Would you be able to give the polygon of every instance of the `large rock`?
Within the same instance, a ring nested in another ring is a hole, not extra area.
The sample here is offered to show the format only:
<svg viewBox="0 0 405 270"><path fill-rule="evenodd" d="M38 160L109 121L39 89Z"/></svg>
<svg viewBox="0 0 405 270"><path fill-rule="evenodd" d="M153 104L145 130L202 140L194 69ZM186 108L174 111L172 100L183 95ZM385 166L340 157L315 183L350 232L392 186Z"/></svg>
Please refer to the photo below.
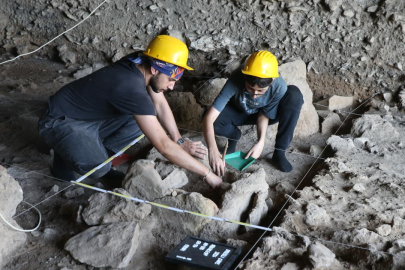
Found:
<svg viewBox="0 0 405 270"><path fill-rule="evenodd" d="M82 216L87 225L98 225L119 222L125 222L138 221L143 219L151 213L151 205L148 204L136 203L130 200L115 195L104 193L95 193L89 199L89 204L83 211ZM120 193L125 195L129 195L129 193L122 189L115 189L114 192Z"/></svg>
<svg viewBox="0 0 405 270"><path fill-rule="evenodd" d="M315 269L317 269L322 268L327 269L334 263L335 259L335 254L326 247L317 241L315 244L311 244L308 248L308 257L311 263Z"/></svg>
<svg viewBox="0 0 405 270"><path fill-rule="evenodd" d="M0 166L0 212L5 219L15 227L19 228L19 225L11 218L16 212L16 208L18 204L22 201L23 197L23 192L19 184L9 175L4 167ZM2 265L6 262L9 256L15 254L16 250L24 244L26 240L26 234L16 231L12 229L1 220L0 221L0 270Z"/></svg>
<svg viewBox="0 0 405 270"><path fill-rule="evenodd" d="M199 213L211 216L217 216L218 208L214 202L198 193L193 192L193 193L180 194L174 197L170 196L167 196L155 202L180 209ZM194 215L180 213L157 207L154 210L159 218L161 219L163 224L167 224L176 228L176 230L191 234L198 234L201 229L208 223L212 221L211 219L204 218Z"/></svg>
<svg viewBox="0 0 405 270"><path fill-rule="evenodd" d="M250 174L248 173L243 175L243 178L231 184L231 188L224 194L222 199L221 208L219 211L217 216L225 219L243 222L247 222L249 220L257 222L267 213L267 208L260 201L255 204L258 208L251 206L252 198L257 195L257 199L264 200L267 196L269 186L267 184L265 179L266 175L264 169L262 168ZM213 222L203 229L204 234L213 234L219 235L223 238L235 238L239 228L239 225L233 223Z"/></svg>
<svg viewBox="0 0 405 270"><path fill-rule="evenodd" d="M301 111L299 119L294 134L295 136L302 137L308 136L315 133L319 131L319 122L317 113L312 103L313 101L313 94L306 80L306 64L301 60L296 60L296 61L284 64L279 67L279 72L288 85L294 85L298 87L303 95L304 101Z"/></svg>
<svg viewBox="0 0 405 270"><path fill-rule="evenodd" d="M83 263L96 267L103 267L122 268L127 266L135 253L138 246L139 230L139 226L137 223L129 222L123 223L114 223L114 224L92 227L70 239L65 245L65 249L70 252L75 259Z"/></svg>
<svg viewBox="0 0 405 270"><path fill-rule="evenodd" d="M349 152L354 149L355 149L355 146L351 138L342 138L338 136L333 135L327 140L327 144L331 146L333 150L334 150L338 152L342 152L344 153Z"/></svg>
<svg viewBox="0 0 405 270"><path fill-rule="evenodd" d="M353 97L348 97L334 95L330 97L317 102L314 107L321 110L329 109L330 111L343 109L347 107L352 106L354 101Z"/></svg>
<svg viewBox="0 0 405 270"><path fill-rule="evenodd" d="M351 132L355 137L363 137L367 138L374 143L379 144L383 142L390 141L397 141L401 139L400 134L390 122L384 119L378 115L363 115L362 117L355 120Z"/></svg>
<svg viewBox="0 0 405 270"><path fill-rule="evenodd" d="M308 225L316 227L320 227L328 225L330 221L330 218L326 211L322 208L314 204L309 203L307 207L306 215L306 219L305 220Z"/></svg>
<svg viewBox="0 0 405 270"><path fill-rule="evenodd" d="M163 180L155 168L155 162L148 160L139 160L129 168L123 183L123 187L133 196L152 201L158 198L161 198L169 193L171 189L182 187L188 183L188 179L183 171L173 165L171 165L173 169Z"/></svg>
<svg viewBox="0 0 405 270"><path fill-rule="evenodd" d="M322 129L321 127L322 134L329 136L335 133L342 124L342 122L340 119L339 115L334 113L329 113L322 123Z"/></svg>

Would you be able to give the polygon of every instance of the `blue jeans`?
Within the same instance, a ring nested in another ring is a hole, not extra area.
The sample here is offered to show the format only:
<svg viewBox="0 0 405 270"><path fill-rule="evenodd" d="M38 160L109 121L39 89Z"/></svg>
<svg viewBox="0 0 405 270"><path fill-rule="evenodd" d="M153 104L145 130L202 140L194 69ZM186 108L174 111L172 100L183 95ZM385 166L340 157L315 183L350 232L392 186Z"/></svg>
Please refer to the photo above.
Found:
<svg viewBox="0 0 405 270"><path fill-rule="evenodd" d="M287 91L280 101L278 106L276 119L269 119L269 125L279 123L276 137L275 148L286 150L291 142L293 135L300 113L303 102L303 97L301 92L294 84L287 87ZM214 130L216 135L223 136L236 141L240 139L241 136L241 132L237 126L250 125L256 125L257 121L258 113L249 115L239 110L230 104L228 103L224 109L221 112L214 123Z"/></svg>
<svg viewBox="0 0 405 270"><path fill-rule="evenodd" d="M55 119L46 114L40 118L38 125L39 134L42 139L62 158L70 169L82 175L86 173L106 160L109 156L107 149L115 154L143 133L141 131L132 115L125 115L115 118L106 120L88 121L77 120L65 117ZM99 178L106 174L111 168L111 162L89 176L92 178Z"/></svg>

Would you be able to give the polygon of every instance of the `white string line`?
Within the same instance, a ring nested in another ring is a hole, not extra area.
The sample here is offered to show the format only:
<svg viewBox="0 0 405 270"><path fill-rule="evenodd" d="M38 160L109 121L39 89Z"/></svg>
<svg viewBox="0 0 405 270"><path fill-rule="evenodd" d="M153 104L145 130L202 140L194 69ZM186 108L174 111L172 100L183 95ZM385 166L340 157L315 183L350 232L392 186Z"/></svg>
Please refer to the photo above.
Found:
<svg viewBox="0 0 405 270"><path fill-rule="evenodd" d="M37 206L45 201L46 201L60 193L65 190L75 185L73 184L72 184L68 186L59 191L52 195L48 197L36 204L20 213L19 214L12 217L14 219L23 214L32 209L32 208Z"/></svg>
<svg viewBox="0 0 405 270"><path fill-rule="evenodd" d="M274 222L278 217L285 207L288 204L292 197L294 195L298 188L309 173L318 160L316 159L295 188L293 192L290 195L287 200L277 214L268 227L269 228L271 227ZM236 267L233 269L237 269L239 266L256 246L266 233L266 231L262 233L262 234L259 238L246 254ZM357 107L350 112L353 112L357 110L357 109L366 103L372 98L378 94L380 93L378 92L377 92L363 102ZM349 113L344 120L343 119L342 123L336 131L335 134L337 134L337 133L343 125L344 123L347 119L349 115ZM325 146L319 156L321 156L327 147L328 146Z"/></svg>
<svg viewBox="0 0 405 270"><path fill-rule="evenodd" d="M281 149L273 147L265 147L270 149L282 151L287 153L292 154L298 155L305 156L313 158L317 158L317 157L301 153L298 153ZM178 127L179 130L183 130L195 133L203 134L203 132L187 129ZM239 140L228 138L224 136L214 135L217 139L218 138L226 139L234 141L239 141ZM322 158L319 156L318 155L318 159L324 160L327 158Z"/></svg>
<svg viewBox="0 0 405 270"><path fill-rule="evenodd" d="M72 27L55 37L49 41L33 51L27 53L21 54L14 58L9 60L3 61L5 62L0 62L0 65L2 65L6 63L14 61L23 56L32 54L36 52L44 47L58 38L68 32L72 30L85 21L98 9L108 0L105 0L100 4L86 17L81 21Z"/></svg>
<svg viewBox="0 0 405 270"><path fill-rule="evenodd" d="M31 206L30 210L31 209L33 208L38 212L39 218L39 219L38 223L36 227L32 229L21 229L12 225L12 224L7 221L5 217L0 213L0 217L8 226L17 231L22 232L32 232L36 230L37 230L41 223L42 217L40 211L34 206L27 202L23 201L21 201Z"/></svg>
<svg viewBox="0 0 405 270"><path fill-rule="evenodd" d="M30 170L18 165L8 163L1 161L0 160L0 164L4 164L9 166L12 167L16 167L26 171L30 173L32 173L40 175L46 177L51 178L58 181L63 182L69 183L69 181L67 181L51 176L45 174L32 170Z"/></svg>
<svg viewBox="0 0 405 270"><path fill-rule="evenodd" d="M348 113L350 115L354 115L361 116L367 114L373 115L374 114L367 113L361 114L357 114L345 111L340 109L336 109L337 112L342 113ZM330 107L328 106L316 103L313 103L313 105L315 105L328 108ZM332 110L331 112L333 112Z"/></svg>

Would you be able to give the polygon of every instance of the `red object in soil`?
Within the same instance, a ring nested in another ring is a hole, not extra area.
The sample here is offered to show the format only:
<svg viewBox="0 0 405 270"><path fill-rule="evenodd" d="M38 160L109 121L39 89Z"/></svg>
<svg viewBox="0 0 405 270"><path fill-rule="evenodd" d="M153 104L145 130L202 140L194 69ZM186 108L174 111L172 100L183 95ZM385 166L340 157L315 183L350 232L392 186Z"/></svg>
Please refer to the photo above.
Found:
<svg viewBox="0 0 405 270"><path fill-rule="evenodd" d="M112 163L112 167L116 167L128 161L132 160L132 156L131 156L127 154L122 154L122 155L115 158L111 161Z"/></svg>

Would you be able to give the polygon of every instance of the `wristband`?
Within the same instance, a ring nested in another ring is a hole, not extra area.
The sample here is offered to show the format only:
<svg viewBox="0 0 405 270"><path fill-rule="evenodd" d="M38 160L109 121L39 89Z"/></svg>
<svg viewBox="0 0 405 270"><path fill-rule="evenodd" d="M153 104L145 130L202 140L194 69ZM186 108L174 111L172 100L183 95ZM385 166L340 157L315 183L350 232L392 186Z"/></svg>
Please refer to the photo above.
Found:
<svg viewBox="0 0 405 270"><path fill-rule="evenodd" d="M211 173L211 170L209 170L209 172L204 176L203 177L203 181L205 181L207 176Z"/></svg>
<svg viewBox="0 0 405 270"><path fill-rule="evenodd" d="M183 138L179 138L181 139L178 139L177 143L178 145L182 145L184 143L184 139Z"/></svg>

